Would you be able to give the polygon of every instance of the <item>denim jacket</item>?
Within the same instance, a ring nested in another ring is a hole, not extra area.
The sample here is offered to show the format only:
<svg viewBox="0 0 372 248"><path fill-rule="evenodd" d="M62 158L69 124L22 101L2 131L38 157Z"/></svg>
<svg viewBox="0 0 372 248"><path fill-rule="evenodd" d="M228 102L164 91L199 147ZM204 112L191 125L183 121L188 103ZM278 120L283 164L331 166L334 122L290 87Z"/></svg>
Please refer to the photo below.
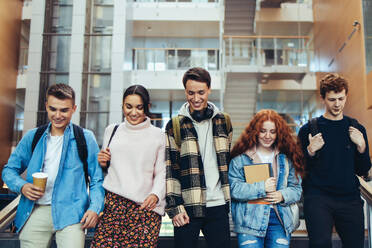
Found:
<svg viewBox="0 0 372 248"><path fill-rule="evenodd" d="M103 210L104 198L104 190L102 186L103 178L102 171L97 160L97 156L99 149L94 136L91 131L84 129L84 135L86 140L88 153L88 173L90 177L89 192L89 196L88 194L84 177L84 173L83 164L79 157L76 143L71 122L65 129L61 159L53 190L51 203L53 224L55 230L60 230L67 226L80 222L84 214L88 210L92 210L98 214ZM47 144L47 138L50 128L50 124L43 134L35 148L34 152L31 151L31 144L37 129L33 129L27 132L15 149L4 168L2 174L3 180L12 191L20 194L24 184L33 182L32 173L42 171ZM32 212L35 202L28 199L22 195L18 207L16 215L15 224L19 233ZM25 180L20 176L27 168L27 174Z"/></svg>
<svg viewBox="0 0 372 248"><path fill-rule="evenodd" d="M264 237L268 226L270 213L270 205L260 204L253 204L247 203L247 201L265 197L266 195L264 181L251 184L245 183L244 166L248 166L253 164L252 159L246 154L242 154L231 160L229 167L229 179L232 199L231 208L232 215L235 227L234 230L238 233L244 233L260 237ZM301 180L300 176L296 177L294 168L291 163L284 154L280 153L275 157L277 166L277 190L281 192L284 200L281 204L277 204L277 208L280 218L283 222L284 228L287 234L293 233L294 229L292 218L292 214L289 205L300 200L302 191L301 184Z"/></svg>

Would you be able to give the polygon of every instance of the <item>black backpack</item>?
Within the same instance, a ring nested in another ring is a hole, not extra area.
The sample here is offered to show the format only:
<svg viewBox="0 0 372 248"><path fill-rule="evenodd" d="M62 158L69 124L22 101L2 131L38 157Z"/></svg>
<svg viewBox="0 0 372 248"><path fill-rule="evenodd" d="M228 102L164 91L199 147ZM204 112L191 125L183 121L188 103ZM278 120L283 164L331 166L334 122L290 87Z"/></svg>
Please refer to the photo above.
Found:
<svg viewBox="0 0 372 248"><path fill-rule="evenodd" d="M83 164L84 173L85 177L85 181L87 186L89 185L88 166L87 157L88 157L88 153L87 146L84 134L82 128L74 124L73 125L73 130L77 145L77 148L79 157ZM32 144L32 154L34 150L41 137L47 128L49 124L46 124L39 127L38 127L33 139Z"/></svg>

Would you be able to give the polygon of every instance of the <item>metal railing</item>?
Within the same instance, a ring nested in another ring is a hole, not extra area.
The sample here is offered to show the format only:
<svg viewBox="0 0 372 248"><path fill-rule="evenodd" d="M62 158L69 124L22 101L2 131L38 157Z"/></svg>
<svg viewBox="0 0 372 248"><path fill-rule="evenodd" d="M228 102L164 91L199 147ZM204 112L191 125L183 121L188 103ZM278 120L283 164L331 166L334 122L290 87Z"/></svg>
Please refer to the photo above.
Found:
<svg viewBox="0 0 372 248"><path fill-rule="evenodd" d="M360 187L360 191L362 196L366 203L367 220L368 240L368 247L371 248L372 248L372 236L371 232L372 228L372 186L362 178L360 177L359 176Z"/></svg>
<svg viewBox="0 0 372 248"><path fill-rule="evenodd" d="M205 68L208 70L219 70L219 49L205 48L133 48L133 60L134 70L160 71L169 70L185 70L191 67L197 66Z"/></svg>
<svg viewBox="0 0 372 248"><path fill-rule="evenodd" d="M314 59L313 50L309 49L307 45L309 41L310 36L224 36L224 52L225 56L224 63L225 66L239 65L262 66L279 66L281 65L286 66L311 67Z"/></svg>

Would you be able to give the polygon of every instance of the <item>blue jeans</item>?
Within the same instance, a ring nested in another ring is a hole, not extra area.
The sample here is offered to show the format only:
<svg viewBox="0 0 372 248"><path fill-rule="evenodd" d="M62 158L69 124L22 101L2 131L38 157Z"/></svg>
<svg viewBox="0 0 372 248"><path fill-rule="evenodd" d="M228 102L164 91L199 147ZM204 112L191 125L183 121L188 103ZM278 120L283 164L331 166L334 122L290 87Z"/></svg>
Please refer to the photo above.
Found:
<svg viewBox="0 0 372 248"><path fill-rule="evenodd" d="M264 247L273 248L289 248L290 240L290 235L287 236L284 229L279 220L273 208L272 208L270 212L270 217L266 235L265 237L260 237L248 234L238 233L238 243L240 248L260 248Z"/></svg>

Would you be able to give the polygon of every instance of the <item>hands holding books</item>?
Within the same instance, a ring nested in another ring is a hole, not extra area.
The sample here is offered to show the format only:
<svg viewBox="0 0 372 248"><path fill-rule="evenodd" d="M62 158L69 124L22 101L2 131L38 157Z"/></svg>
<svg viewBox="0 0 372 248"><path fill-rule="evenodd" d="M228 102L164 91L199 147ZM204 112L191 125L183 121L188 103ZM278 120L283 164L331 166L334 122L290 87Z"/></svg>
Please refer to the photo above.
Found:
<svg viewBox="0 0 372 248"><path fill-rule="evenodd" d="M272 177L269 177L265 182L265 191L267 192L265 200L273 204L276 204L282 201L283 199L283 197L280 191L276 191L276 178Z"/></svg>
<svg viewBox="0 0 372 248"><path fill-rule="evenodd" d="M270 178L266 179L265 184L265 191L268 192L274 192L276 189L276 178L272 177L268 177Z"/></svg>
<svg viewBox="0 0 372 248"><path fill-rule="evenodd" d="M282 200L283 202L283 197L280 191L276 191L268 193L267 194L265 200L273 204L276 204L281 202Z"/></svg>

